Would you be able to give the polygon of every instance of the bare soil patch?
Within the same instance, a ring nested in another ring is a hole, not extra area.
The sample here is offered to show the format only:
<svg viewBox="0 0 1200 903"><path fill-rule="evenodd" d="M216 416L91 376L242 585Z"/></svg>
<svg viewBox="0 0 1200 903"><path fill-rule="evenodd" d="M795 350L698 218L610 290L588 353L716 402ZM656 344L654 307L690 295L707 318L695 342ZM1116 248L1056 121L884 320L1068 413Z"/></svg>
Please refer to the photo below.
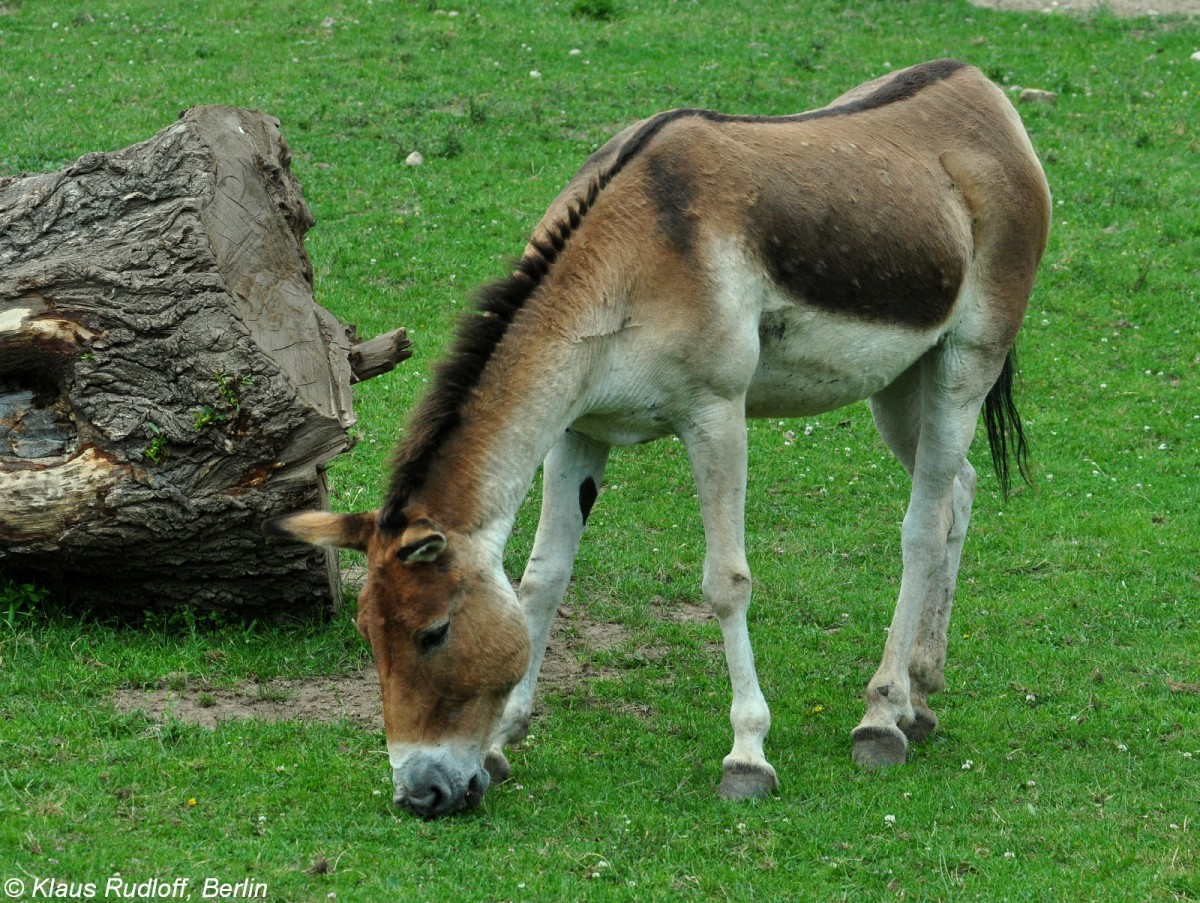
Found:
<svg viewBox="0 0 1200 903"><path fill-rule="evenodd" d="M274 680L263 683L248 682L231 689L196 686L120 689L112 702L119 711L128 713L139 712L156 721L172 719L213 729L221 722L254 719L272 722L286 720L329 722L344 720L371 728L382 728L382 712L378 679L374 667L345 674L301 680Z"/></svg>
<svg viewBox="0 0 1200 903"><path fill-rule="evenodd" d="M257 719L270 722L286 720L325 722L346 721L380 731L383 726L379 684L374 666L345 674L297 680L274 680L262 683L246 682L230 690L189 683L179 686L170 677L154 688L123 688L112 699L117 710L127 713L139 712L156 721L171 719L212 729L223 721ZM630 642L631 632L622 625L591 620L572 608L563 607L555 618L537 693L572 692L593 680L618 676L618 669L596 665L594 655L616 649ZM683 605L662 612L664 618L686 624L712 617L700 606ZM663 650L652 647L639 647L632 654L651 661L662 656Z"/></svg>

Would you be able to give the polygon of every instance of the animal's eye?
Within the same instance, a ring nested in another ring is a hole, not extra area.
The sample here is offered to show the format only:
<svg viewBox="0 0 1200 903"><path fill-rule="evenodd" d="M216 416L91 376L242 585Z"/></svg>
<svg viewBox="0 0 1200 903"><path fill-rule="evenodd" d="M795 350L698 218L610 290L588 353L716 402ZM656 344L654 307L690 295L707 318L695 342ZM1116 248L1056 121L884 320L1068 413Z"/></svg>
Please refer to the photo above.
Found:
<svg viewBox="0 0 1200 903"><path fill-rule="evenodd" d="M422 629L416 632L414 637L418 650L423 654L431 652L444 643L447 637L450 626L449 620Z"/></svg>

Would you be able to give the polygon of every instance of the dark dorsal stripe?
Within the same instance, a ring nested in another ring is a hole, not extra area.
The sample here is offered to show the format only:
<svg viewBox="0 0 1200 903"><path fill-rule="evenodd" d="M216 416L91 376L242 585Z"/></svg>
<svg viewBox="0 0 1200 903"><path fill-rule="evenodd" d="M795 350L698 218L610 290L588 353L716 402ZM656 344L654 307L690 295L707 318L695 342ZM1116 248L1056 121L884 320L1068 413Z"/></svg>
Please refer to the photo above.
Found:
<svg viewBox="0 0 1200 903"><path fill-rule="evenodd" d="M779 124L803 122L851 115L876 109L909 99L927 87L949 77L967 65L957 60L937 60L901 72L868 95L846 103L792 115L772 117L725 114L703 109L681 109L664 112L652 118L621 148L615 165L618 170L626 165L631 158L639 153L668 125L681 119L693 117L716 123L746 123Z"/></svg>
<svg viewBox="0 0 1200 903"><path fill-rule="evenodd" d="M903 71L867 95L850 102L790 116L774 117L728 115L701 109L679 109L659 114L651 118L623 145L586 192L572 203L564 220L549 230L549 241L533 241L533 251L516 263L513 274L482 288L475 309L460 321L452 347L445 358L435 367L433 387L411 415L406 435L394 456L388 497L378 516L381 529L402 530L406 522L403 511L413 493L423 486L441 448L460 423L462 410L511 323L537 289L603 189L671 123L692 116L716 123L790 123L850 115L883 107L913 97L928 86L948 78L966 64L952 60L938 60Z"/></svg>

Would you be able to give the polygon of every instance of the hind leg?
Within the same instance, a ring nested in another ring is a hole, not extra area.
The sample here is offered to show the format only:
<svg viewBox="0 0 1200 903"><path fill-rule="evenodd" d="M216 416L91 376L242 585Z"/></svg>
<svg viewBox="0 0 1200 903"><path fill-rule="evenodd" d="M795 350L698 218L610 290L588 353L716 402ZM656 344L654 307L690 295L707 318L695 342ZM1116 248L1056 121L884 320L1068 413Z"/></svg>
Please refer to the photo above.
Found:
<svg viewBox="0 0 1200 903"><path fill-rule="evenodd" d="M872 411L881 434L914 481L902 535L904 570L900 594L881 665L867 688L868 714L853 733L855 762L870 767L904 762L908 743L923 740L936 728L937 719L928 705L928 697L944 688L944 667L948 627L958 569L975 489L975 474L965 457L987 386L978 378L973 392L964 388L964 379L946 380L946 364L934 357L918 363L898 381L871 399ZM963 355L952 359L961 367Z"/></svg>
<svg viewBox="0 0 1200 903"><path fill-rule="evenodd" d="M945 556L932 580L922 606L909 668L913 721L899 725L909 742L918 742L928 738L939 722L928 704L928 698L945 688L944 671L948 631L961 555L969 523L976 486L976 473L965 458L954 481L951 505L952 525L947 536ZM871 408L879 432L911 477L914 471L920 435L919 371L915 368L911 373L870 400Z"/></svg>
<svg viewBox="0 0 1200 903"><path fill-rule="evenodd" d="M975 471L969 462L965 461L955 479L952 500L952 525L947 537L945 559L931 586L924 603L909 667L915 719L911 725L901 727L910 742L919 742L927 738L937 726L938 720L928 705L928 697L945 689L944 671L947 647L948 627L952 610L959 565L969 523L976 483Z"/></svg>

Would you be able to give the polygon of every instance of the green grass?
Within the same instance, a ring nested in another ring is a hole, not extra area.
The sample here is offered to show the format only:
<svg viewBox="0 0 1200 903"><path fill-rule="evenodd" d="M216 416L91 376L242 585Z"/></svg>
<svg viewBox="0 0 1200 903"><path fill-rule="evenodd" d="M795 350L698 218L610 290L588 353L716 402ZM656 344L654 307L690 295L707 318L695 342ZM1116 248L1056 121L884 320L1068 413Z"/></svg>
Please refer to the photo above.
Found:
<svg viewBox="0 0 1200 903"><path fill-rule="evenodd" d="M151 615L137 628L63 614L17 587L0 588L0 876L88 881L191 878L264 881L276 900L848 899L1172 900L1200 898L1196 836L1200 782L1200 448L1200 307L1200 218L1196 214L1200 23L996 13L953 2L778 3L656 2L197 2L0 0L0 173L55 169L89 151L116 149L149 137L197 102L260 108L279 118L317 224L308 238L320 302L367 335L406 325L417 353L396 372L356 387L359 445L332 469L334 505L344 510L377 504L390 447L474 285L502 274L549 201L593 149L627 122L666 107L699 106L766 114L812 107L885 70L944 55L971 61L1002 84L1057 90L1058 104L1020 108L1055 193L1055 226L1022 338L1021 408L1033 443L1035 486L1002 503L994 478L982 477L952 629L947 692L935 701L943 729L902 768L862 775L849 762L849 733L860 715L860 691L876 665L899 582L898 534L907 488L860 405L810 421L754 424L747 531L756 585L751 631L774 722L767 749L784 785L777 799L730 806L712 797L729 741L728 686L716 626L665 617L679 602L697 603L703 543L685 455L677 442L616 453L566 601L582 620L623 625L622 642L589 658L597 676L546 694L531 740L513 754L514 781L492 789L479 811L430 825L392 811L382 736L347 724L227 722L214 731L115 711L117 688L183 682L206 687L346 672L368 660L345 614L330 624L266 627ZM535 528L536 493L517 520L508 566L519 574ZM403 165L412 149L427 157L419 169Z"/></svg>

